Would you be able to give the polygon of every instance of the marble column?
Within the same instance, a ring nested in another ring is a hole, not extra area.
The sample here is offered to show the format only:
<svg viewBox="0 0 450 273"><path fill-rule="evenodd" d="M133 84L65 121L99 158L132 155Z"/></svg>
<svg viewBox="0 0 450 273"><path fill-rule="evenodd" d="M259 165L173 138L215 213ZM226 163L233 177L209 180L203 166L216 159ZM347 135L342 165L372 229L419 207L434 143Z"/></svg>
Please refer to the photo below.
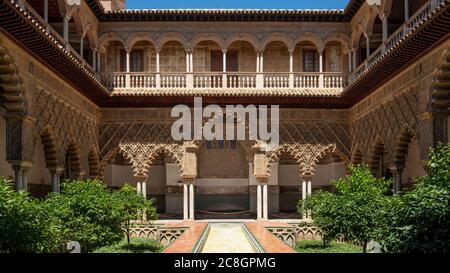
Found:
<svg viewBox="0 0 450 273"><path fill-rule="evenodd" d="M404 0L405 14L405 22L407 22L408 21L410 16L409 11L409 0Z"/></svg>
<svg viewBox="0 0 450 273"><path fill-rule="evenodd" d="M262 216L263 220L268 220L268 187L267 183L265 183L262 185L263 193L263 199L262 197L263 204L262 206L263 210L263 214Z"/></svg>
<svg viewBox="0 0 450 273"><path fill-rule="evenodd" d="M257 186L257 220L261 220L262 218L262 187L260 183L258 183Z"/></svg>
<svg viewBox="0 0 450 273"><path fill-rule="evenodd" d="M22 167L20 166L14 166L15 180L16 191L22 191L23 189L23 176Z"/></svg>
<svg viewBox="0 0 450 273"><path fill-rule="evenodd" d="M27 168L22 168L22 188L24 191L28 191L28 175L29 169Z"/></svg>
<svg viewBox="0 0 450 273"><path fill-rule="evenodd" d="M52 171L51 174L51 191L57 193L61 192L60 191L60 186L59 175L56 171Z"/></svg>
<svg viewBox="0 0 450 273"><path fill-rule="evenodd" d="M188 220L189 218L189 191L188 187L189 187L187 183L183 183L183 218L184 220Z"/></svg>
<svg viewBox="0 0 450 273"><path fill-rule="evenodd" d="M195 187L193 183L192 182L189 186L189 220L195 220L195 202L194 204L195 197L194 195Z"/></svg>
<svg viewBox="0 0 450 273"><path fill-rule="evenodd" d="M227 55L227 49L222 49L223 57L223 68L222 83L222 87L225 88L227 87Z"/></svg>

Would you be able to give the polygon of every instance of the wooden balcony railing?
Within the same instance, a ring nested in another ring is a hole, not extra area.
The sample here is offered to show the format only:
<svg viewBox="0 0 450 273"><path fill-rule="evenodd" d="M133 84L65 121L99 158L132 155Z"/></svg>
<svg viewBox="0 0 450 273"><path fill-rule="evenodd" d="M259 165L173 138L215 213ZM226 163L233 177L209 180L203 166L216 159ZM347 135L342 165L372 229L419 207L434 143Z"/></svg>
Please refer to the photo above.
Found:
<svg viewBox="0 0 450 273"><path fill-rule="evenodd" d="M385 55L386 52L388 52L397 46L403 38L410 34L415 29L427 18L431 15L434 10L446 0L430 0L424 5L415 13L400 27L391 35L388 37L387 41L383 44L375 51L361 64L357 67L354 73L350 75L350 80L354 80L368 71L374 64L379 62Z"/></svg>
<svg viewBox="0 0 450 273"><path fill-rule="evenodd" d="M216 72L188 73L171 73L133 72L128 73L124 72L117 72L103 75L103 80L105 84L110 90L119 89L165 89L169 88L174 89L223 89L221 88L230 89L343 89L343 77L342 73L334 73L330 72L320 73L273 73L239 72L228 72L224 73Z"/></svg>

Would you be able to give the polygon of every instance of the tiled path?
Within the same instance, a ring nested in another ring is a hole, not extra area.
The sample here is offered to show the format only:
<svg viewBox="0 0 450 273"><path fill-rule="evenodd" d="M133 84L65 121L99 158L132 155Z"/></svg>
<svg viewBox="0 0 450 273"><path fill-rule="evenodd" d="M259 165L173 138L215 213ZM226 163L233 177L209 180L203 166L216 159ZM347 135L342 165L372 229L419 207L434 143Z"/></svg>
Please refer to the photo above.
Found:
<svg viewBox="0 0 450 273"><path fill-rule="evenodd" d="M249 230L264 249L268 253L296 253L293 249L284 243L265 228L268 227L277 227L290 226L285 223L279 222L260 221L256 222L246 222L245 224Z"/></svg>
<svg viewBox="0 0 450 273"><path fill-rule="evenodd" d="M207 222L179 221L181 222L166 224L166 226L174 227L177 226L185 227L189 227L183 234L163 251L163 253L191 253L197 241L206 227L208 223Z"/></svg>
<svg viewBox="0 0 450 273"><path fill-rule="evenodd" d="M245 222L245 224L249 230L258 241L267 253L296 253L293 249L274 236L271 232L267 231L266 227L275 227L287 226L287 224L282 222L264 221L252 221L250 222ZM181 221L179 222L169 223L165 225L175 227L173 226L190 227L180 237L163 251L165 253L191 253L196 243L202 234L208 223L209 222L189 221Z"/></svg>

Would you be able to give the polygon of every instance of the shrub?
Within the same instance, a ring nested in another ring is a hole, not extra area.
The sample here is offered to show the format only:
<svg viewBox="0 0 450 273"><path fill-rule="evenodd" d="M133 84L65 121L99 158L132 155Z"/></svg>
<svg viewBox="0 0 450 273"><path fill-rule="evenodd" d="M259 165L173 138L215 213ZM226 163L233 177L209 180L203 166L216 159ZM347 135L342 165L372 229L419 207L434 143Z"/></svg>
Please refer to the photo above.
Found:
<svg viewBox="0 0 450 273"><path fill-rule="evenodd" d="M10 182L6 181L4 178L0 178L0 252L14 253L17 252L27 253L38 252L52 252L59 251L62 245L63 235L61 231L60 221L53 217L49 217L41 202L32 198L25 192L15 192Z"/></svg>
<svg viewBox="0 0 450 273"><path fill-rule="evenodd" d="M153 205L154 200L148 200L142 195L137 193L135 188L130 185L125 184L120 191L114 193L114 197L119 208L120 213L122 218L122 227L125 232L127 239L128 244L130 244L130 234L132 225L134 220L142 219L144 216L147 221L157 220L157 215L155 207Z"/></svg>
<svg viewBox="0 0 450 273"><path fill-rule="evenodd" d="M427 165L428 175L418 179L416 184L413 189L400 196L393 202L390 210L386 217L388 223L384 231L384 236L385 240L384 244L388 251L395 252L446 253L450 252L450 145L440 145L435 149L431 149Z"/></svg>
<svg viewBox="0 0 450 273"><path fill-rule="evenodd" d="M44 203L45 208L55 217L61 220L67 241L73 240L80 243L83 252L89 252L97 248L113 244L120 242L123 238L122 222L123 216L120 205L109 190L100 181L94 180L86 181L65 181L62 185L61 194L51 193Z"/></svg>
<svg viewBox="0 0 450 273"><path fill-rule="evenodd" d="M383 179L378 179L374 177L368 167L364 166L353 166L351 169L351 175L333 182L336 188L336 194L325 192L319 192L309 197L304 202L300 201L299 207L299 211L302 215L307 209L312 211L314 224L318 226L322 232L325 244L340 237L346 240L362 243L366 252L367 244L370 240L377 239L380 233L379 229L385 226L384 219L384 212L388 202L387 194L389 190L390 181Z"/></svg>
<svg viewBox="0 0 450 273"><path fill-rule="evenodd" d="M163 246L156 241L144 238L131 238L131 242L124 240L117 244L100 248L95 250L94 253L158 253L163 250Z"/></svg>

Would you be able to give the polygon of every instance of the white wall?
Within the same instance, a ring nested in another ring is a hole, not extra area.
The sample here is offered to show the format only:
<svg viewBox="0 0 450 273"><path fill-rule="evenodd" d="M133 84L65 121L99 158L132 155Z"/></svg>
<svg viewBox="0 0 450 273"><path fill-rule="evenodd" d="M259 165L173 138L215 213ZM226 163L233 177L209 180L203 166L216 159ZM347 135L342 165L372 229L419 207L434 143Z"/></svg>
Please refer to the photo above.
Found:
<svg viewBox="0 0 450 273"><path fill-rule="evenodd" d="M14 172L10 164L5 160L6 158L6 120L2 117L5 113L4 109L0 107L0 176L4 177L8 179L13 180L14 178Z"/></svg>

